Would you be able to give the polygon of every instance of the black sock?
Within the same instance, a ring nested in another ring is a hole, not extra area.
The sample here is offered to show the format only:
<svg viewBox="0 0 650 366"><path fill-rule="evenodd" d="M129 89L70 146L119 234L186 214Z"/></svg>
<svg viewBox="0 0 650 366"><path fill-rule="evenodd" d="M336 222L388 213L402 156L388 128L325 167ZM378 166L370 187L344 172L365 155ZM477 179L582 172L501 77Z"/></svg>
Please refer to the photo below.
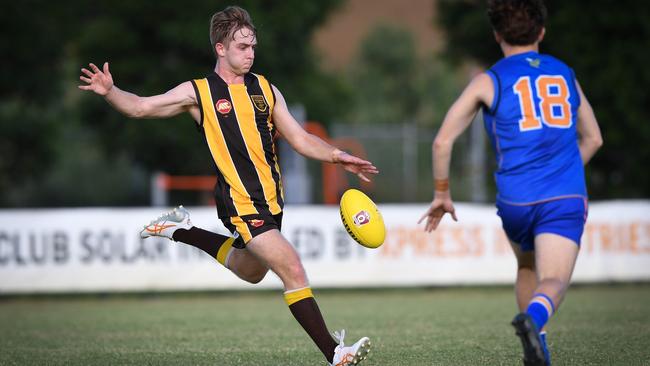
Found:
<svg viewBox="0 0 650 366"><path fill-rule="evenodd" d="M232 237L218 234L195 227L191 227L189 230L183 229L179 229L174 232L172 236L173 240L178 241L197 247L207 253L214 258L217 258L217 254L222 244Z"/></svg>
<svg viewBox="0 0 650 366"><path fill-rule="evenodd" d="M316 302L313 297L307 297L288 306L291 312L295 318L301 325L324 355L327 360L331 363L333 359L335 347L338 345L330 334L324 321L322 315Z"/></svg>

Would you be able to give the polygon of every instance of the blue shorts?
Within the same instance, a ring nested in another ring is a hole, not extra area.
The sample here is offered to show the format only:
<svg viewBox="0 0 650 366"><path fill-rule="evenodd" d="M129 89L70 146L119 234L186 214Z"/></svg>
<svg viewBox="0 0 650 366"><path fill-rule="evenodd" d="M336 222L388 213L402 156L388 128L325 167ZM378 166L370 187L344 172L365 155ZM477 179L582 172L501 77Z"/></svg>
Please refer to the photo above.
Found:
<svg viewBox="0 0 650 366"><path fill-rule="evenodd" d="M569 239L575 242L579 247L587 215L587 200L579 197L572 197L553 200L530 205L514 205L497 201L497 213L501 218L505 232L510 240L520 245L522 251L534 251L534 240L537 235L544 233L556 234Z"/></svg>

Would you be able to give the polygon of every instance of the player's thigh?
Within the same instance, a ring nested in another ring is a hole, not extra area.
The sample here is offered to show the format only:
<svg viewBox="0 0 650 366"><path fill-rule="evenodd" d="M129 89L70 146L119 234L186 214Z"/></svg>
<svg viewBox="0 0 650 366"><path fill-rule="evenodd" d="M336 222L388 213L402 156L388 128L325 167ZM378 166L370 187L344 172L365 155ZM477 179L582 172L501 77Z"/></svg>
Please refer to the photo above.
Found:
<svg viewBox="0 0 650 366"><path fill-rule="evenodd" d="M519 254L534 251L534 213L535 207L531 205L521 206L523 205L514 205L501 202L497 202L497 214L501 219L502 223L502 227L511 244L516 243L516 247L515 255L520 258Z"/></svg>
<svg viewBox="0 0 650 366"><path fill-rule="evenodd" d="M225 227L232 232L238 232L240 236L240 240L236 241L233 246L237 248L243 248L255 237L273 229L280 230L282 221L282 213L275 215L269 215L255 214L222 218L222 221Z"/></svg>
<svg viewBox="0 0 650 366"><path fill-rule="evenodd" d="M246 249L249 251L282 279L284 281L287 277L305 277L304 270L298 254L292 246L277 229L273 229L256 236L249 241L246 245Z"/></svg>
<svg viewBox="0 0 650 366"><path fill-rule="evenodd" d="M272 230L278 231L281 227L282 217L282 213L275 215L267 215L255 214L222 218L223 225L230 231L239 233L239 238L232 246L237 249L232 251L228 260L228 266L233 272L246 278L263 276L266 272L270 268L265 259L248 249L248 244L256 237Z"/></svg>
<svg viewBox="0 0 650 366"><path fill-rule="evenodd" d="M510 240L510 244L514 254L517 260L518 266L520 268L524 267L529 268L533 270L535 269L535 251L528 250L528 251L523 250L520 244L514 242L514 241Z"/></svg>
<svg viewBox="0 0 650 366"><path fill-rule="evenodd" d="M568 198L546 202L539 205L537 212L537 222L535 226L535 247L538 275L541 280L551 278L568 281L571 276L579 250L580 240L582 235L587 214L587 205L586 200L579 198Z"/></svg>
<svg viewBox="0 0 650 366"><path fill-rule="evenodd" d="M579 251L578 245L572 240L566 237L557 234L549 233L542 233L535 237L535 257L537 275L540 281L551 279L567 282L570 280Z"/></svg>

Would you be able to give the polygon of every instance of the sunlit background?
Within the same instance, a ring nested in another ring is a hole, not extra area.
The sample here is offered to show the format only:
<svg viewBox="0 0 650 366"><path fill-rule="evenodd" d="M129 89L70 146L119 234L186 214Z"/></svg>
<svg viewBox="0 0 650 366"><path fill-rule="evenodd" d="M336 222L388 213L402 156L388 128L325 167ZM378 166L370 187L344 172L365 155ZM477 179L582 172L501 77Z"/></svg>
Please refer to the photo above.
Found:
<svg viewBox="0 0 650 366"><path fill-rule="evenodd" d="M109 61L117 86L141 95L159 94L186 80L205 76L215 65L208 38L209 15L231 3L219 1L188 1L180 8L177 1L92 3L84 1L48 2L33 1L9 5L2 13L2 67L0 71L0 206L10 208L39 207L150 206L153 175L159 172L175 175L211 175L214 168L204 142L187 114L171 120L130 120L112 110L102 99L76 89L81 66ZM369 190L378 202L427 202L431 197L430 143L448 107L470 78L499 59L501 51L493 40L482 1L390 1L352 0L290 1L243 1L238 4L249 10L258 29L259 46L253 71L267 76L283 93L300 118L322 124L331 138L352 138L359 141L365 153L382 171ZM650 197L650 180L647 165L650 160L650 125L644 122L650 114L647 88L650 72L645 65L649 30L647 9L601 2L585 7L576 2L548 1L549 15L546 38L540 49L570 63L594 108L606 142L588 168L589 190L592 200ZM454 150L452 181L456 200L488 202L495 200L491 172L493 157L479 126L465 134ZM302 202L323 203L323 181L319 165L310 162L304 171L286 173L308 181L308 193L295 198ZM170 192L170 203L205 204L207 195L195 191ZM350 176L339 187L359 185Z"/></svg>
<svg viewBox="0 0 650 366"><path fill-rule="evenodd" d="M78 89L80 68L109 61L116 86L143 96L162 93L185 81L210 74L215 62L208 38L211 14L233 3L221 1L20 1L3 5L0 14L0 300L25 295L187 292L281 288L278 279L270 275L258 286L246 285L198 250L162 239L139 240L140 227L170 207L182 204L190 208L195 225L223 232L213 205L214 165L204 140L188 114L167 120L131 120L113 110L101 97ZM294 116L311 132L348 151L372 161L381 171L370 184L361 184L355 176L298 156L281 138L278 142L287 205L283 233L299 251L314 287L376 288L472 285L513 285L516 265L494 209L493 156L479 115L455 145L450 181L460 223L445 221L435 234L426 234L415 224L432 197L431 142L449 106L471 78L502 58L486 16L484 0L295 0L267 1L243 0L236 3L249 11L257 28L258 45L253 72L265 75L284 95ZM586 170L591 206L574 280L581 284L617 283L615 290L641 282L631 293L647 294L650 271L650 86L650 7L631 0L589 2L546 0L549 16L541 50L568 62L594 108L605 142ZM340 223L337 203L347 188L363 189L379 206L387 226L386 244L376 250L365 249L350 239ZM8 309L0 320L0 349L14 342L3 319L15 318ZM470 355L441 364L480 364ZM128 364L137 358L106 358L97 363ZM609 352L589 364L612 364ZM0 359L12 364L23 359L16 353ZM79 364L95 363L68 354L68 361ZM499 363L499 352L485 362ZM596 287L592 299L607 292ZM600 355L596 346L583 354ZM515 309L510 292L505 304ZM640 321L649 330L647 312ZM633 334L624 326L618 336ZM382 305L382 292L373 294ZM161 363L159 358L140 361ZM481 289L471 295L481 299Z"/></svg>

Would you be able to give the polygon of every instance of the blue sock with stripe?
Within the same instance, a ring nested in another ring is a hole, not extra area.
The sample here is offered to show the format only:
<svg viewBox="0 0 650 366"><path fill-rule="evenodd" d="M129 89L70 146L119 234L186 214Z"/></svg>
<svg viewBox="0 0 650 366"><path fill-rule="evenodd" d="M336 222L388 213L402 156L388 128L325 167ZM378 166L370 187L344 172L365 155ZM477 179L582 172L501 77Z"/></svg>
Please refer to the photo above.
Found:
<svg viewBox="0 0 650 366"><path fill-rule="evenodd" d="M540 338L544 353L546 361L545 365L549 366L551 365L550 358L550 353L548 349L546 338L546 331L544 331L540 333Z"/></svg>
<svg viewBox="0 0 650 366"><path fill-rule="evenodd" d="M552 300L546 295L542 293L534 294L526 310L526 312L533 320L537 327L537 329L541 331L544 327L554 312L554 305Z"/></svg>

